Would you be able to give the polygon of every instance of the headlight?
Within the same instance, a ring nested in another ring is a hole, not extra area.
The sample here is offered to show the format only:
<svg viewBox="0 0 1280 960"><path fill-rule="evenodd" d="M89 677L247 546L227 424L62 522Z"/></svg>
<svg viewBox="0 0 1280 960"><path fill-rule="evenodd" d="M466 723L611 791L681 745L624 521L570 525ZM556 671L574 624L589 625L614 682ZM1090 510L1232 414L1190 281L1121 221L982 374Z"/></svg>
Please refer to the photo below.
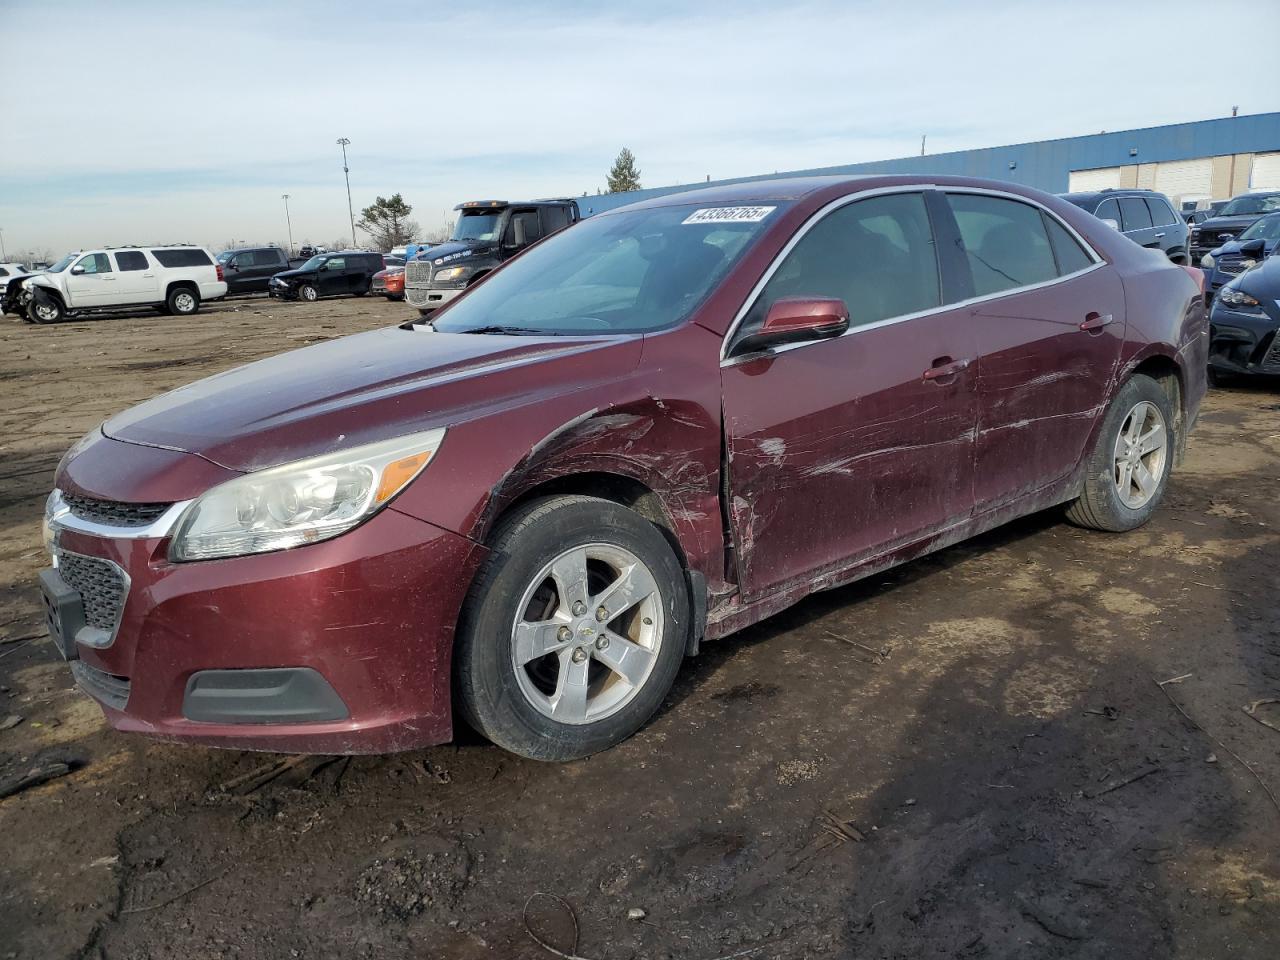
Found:
<svg viewBox="0 0 1280 960"><path fill-rule="evenodd" d="M1216 262L1214 258L1211 254L1205 254L1201 260L1200 266L1205 269L1213 269Z"/></svg>
<svg viewBox="0 0 1280 960"><path fill-rule="evenodd" d="M1219 294L1219 298L1225 303L1231 306L1258 306L1260 301L1238 289L1228 286L1223 289Z"/></svg>
<svg viewBox="0 0 1280 960"><path fill-rule="evenodd" d="M434 274L433 279L439 281L452 281L463 278L469 272L471 268L466 266L459 266L443 269L438 271Z"/></svg>
<svg viewBox="0 0 1280 960"><path fill-rule="evenodd" d="M170 559L177 562L236 556L279 550L332 538L362 523L404 489L425 467L442 442L446 430L438 429L354 448L264 470L223 483L197 498L180 517L170 549Z"/></svg>

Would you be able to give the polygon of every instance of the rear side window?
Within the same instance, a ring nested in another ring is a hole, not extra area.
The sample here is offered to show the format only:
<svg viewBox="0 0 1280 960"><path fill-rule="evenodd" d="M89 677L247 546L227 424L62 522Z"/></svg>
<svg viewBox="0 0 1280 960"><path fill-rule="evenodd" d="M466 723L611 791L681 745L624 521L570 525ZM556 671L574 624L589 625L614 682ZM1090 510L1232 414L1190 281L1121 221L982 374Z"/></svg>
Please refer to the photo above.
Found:
<svg viewBox="0 0 1280 960"><path fill-rule="evenodd" d="M785 297L834 297L843 300L850 313L850 326L860 326L941 306L939 273L931 227L922 193L902 193L869 198L838 208L809 230L783 260L742 322L740 336L757 331L773 303Z"/></svg>
<svg viewBox="0 0 1280 960"><path fill-rule="evenodd" d="M529 244L541 238L543 234L539 223L538 210L522 210L513 214L504 239L505 244Z"/></svg>
<svg viewBox="0 0 1280 960"><path fill-rule="evenodd" d="M967 258L976 296L985 296L1054 279L1058 276L1054 254L1039 209L1028 204L1005 198L968 194L948 194L947 198L957 223Z"/></svg>
<svg viewBox="0 0 1280 960"><path fill-rule="evenodd" d="M1120 223L1121 219L1120 211L1117 202L1114 198L1109 198L1101 203L1094 212L1096 217L1100 219L1110 219Z"/></svg>
<svg viewBox="0 0 1280 960"><path fill-rule="evenodd" d="M1051 245L1057 264L1059 275L1067 275L1084 269L1093 264L1092 259L1076 239L1053 217L1045 214L1044 219Z"/></svg>
<svg viewBox="0 0 1280 960"><path fill-rule="evenodd" d="M1121 213L1122 230L1126 232L1152 227L1151 215L1144 199L1140 197L1127 197L1118 199Z"/></svg>
<svg viewBox="0 0 1280 960"><path fill-rule="evenodd" d="M324 269L331 271L337 271L345 269L346 265L346 262L344 258L330 258L325 262Z"/></svg>
<svg viewBox="0 0 1280 960"><path fill-rule="evenodd" d="M1178 223L1178 218L1168 203L1161 198L1150 197L1146 198L1153 225L1160 226L1172 225Z"/></svg>
<svg viewBox="0 0 1280 960"><path fill-rule="evenodd" d="M544 235L547 235L565 227L570 223L567 209L563 207L553 206L542 208L541 215Z"/></svg>
<svg viewBox="0 0 1280 960"><path fill-rule="evenodd" d="M151 250L152 254L161 265L168 268L207 266L212 265L212 261L203 250L192 248L166 248Z"/></svg>
<svg viewBox="0 0 1280 960"><path fill-rule="evenodd" d="M147 269L149 265L145 254L139 251L120 251L115 254L118 269L123 272L143 270Z"/></svg>

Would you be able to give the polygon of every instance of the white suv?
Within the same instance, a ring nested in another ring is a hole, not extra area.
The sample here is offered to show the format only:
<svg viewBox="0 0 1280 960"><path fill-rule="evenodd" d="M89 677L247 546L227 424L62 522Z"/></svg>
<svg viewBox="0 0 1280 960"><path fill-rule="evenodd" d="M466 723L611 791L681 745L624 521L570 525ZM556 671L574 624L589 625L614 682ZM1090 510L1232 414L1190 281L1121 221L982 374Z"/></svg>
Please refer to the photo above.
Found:
<svg viewBox="0 0 1280 960"><path fill-rule="evenodd" d="M22 280L17 302L31 322L47 324L85 313L139 306L153 306L179 316L197 313L202 301L224 298L228 289L221 269L206 249L190 245L165 246L118 248L74 252L63 257L47 271Z"/></svg>

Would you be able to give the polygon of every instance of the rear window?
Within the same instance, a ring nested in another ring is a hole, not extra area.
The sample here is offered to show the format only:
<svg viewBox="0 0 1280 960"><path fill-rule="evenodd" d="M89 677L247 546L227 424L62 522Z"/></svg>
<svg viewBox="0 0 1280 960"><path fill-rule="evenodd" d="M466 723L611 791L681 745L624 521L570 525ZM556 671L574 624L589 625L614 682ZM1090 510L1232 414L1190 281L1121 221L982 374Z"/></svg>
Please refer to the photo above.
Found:
<svg viewBox="0 0 1280 960"><path fill-rule="evenodd" d="M152 254L161 265L167 268L210 266L212 262L209 257L202 249L194 248L167 248L151 250Z"/></svg>

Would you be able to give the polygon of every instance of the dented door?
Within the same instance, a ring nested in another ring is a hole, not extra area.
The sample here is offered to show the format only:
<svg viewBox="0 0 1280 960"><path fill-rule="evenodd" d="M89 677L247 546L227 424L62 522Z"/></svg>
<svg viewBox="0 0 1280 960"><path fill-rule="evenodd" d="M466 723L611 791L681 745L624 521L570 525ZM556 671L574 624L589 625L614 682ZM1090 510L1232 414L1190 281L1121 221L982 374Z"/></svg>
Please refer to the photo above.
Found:
<svg viewBox="0 0 1280 960"><path fill-rule="evenodd" d="M739 575L748 600L777 587L866 559L969 518L972 504L973 429L977 412L972 364L949 376L926 380L925 373L946 357L958 362L973 356L972 340L960 311L948 310L888 326L852 331L841 338L724 368L723 381L731 520Z"/></svg>

